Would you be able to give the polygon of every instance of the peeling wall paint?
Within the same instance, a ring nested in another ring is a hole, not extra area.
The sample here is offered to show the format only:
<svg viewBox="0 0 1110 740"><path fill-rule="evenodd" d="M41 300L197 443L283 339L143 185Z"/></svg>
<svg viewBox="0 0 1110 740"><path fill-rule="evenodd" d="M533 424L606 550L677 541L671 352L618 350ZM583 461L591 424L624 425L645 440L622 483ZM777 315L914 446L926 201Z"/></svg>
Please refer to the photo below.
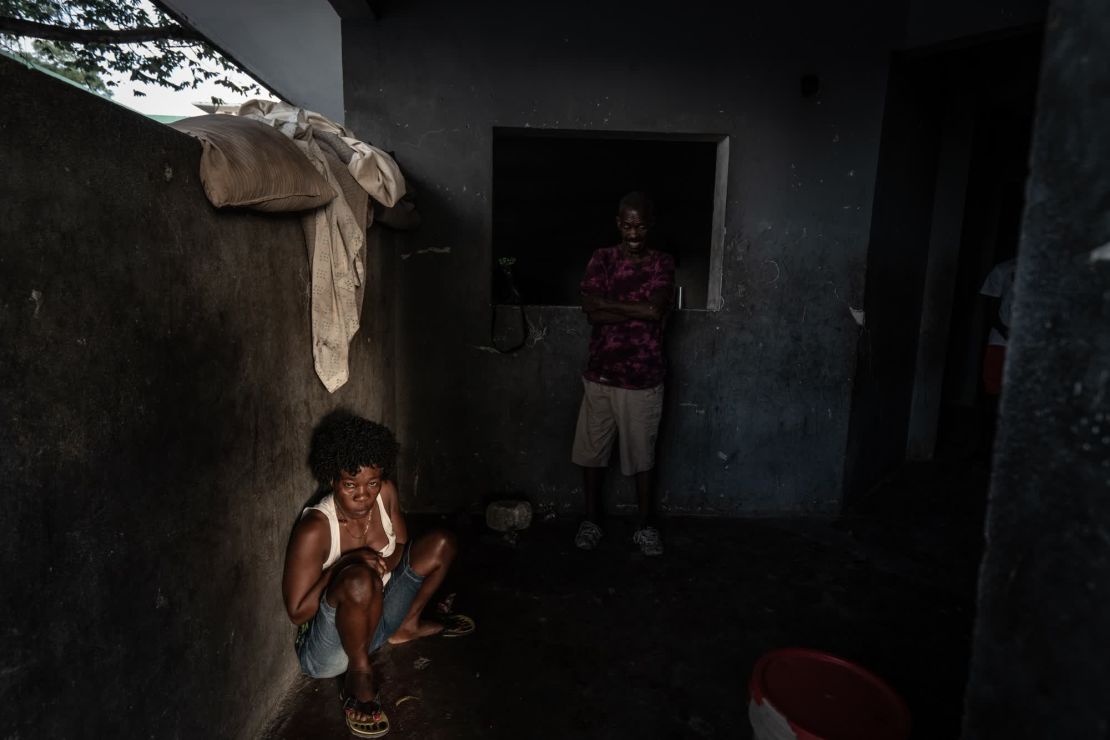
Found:
<svg viewBox="0 0 1110 740"><path fill-rule="evenodd" d="M1088 260L1092 263L1103 261L1110 261L1110 242L1094 249L1089 253Z"/></svg>
<svg viewBox="0 0 1110 740"><path fill-rule="evenodd" d="M400 255L401 260L407 260L414 256L430 254L438 255L451 253L451 247L428 247L408 253L404 253Z"/></svg>

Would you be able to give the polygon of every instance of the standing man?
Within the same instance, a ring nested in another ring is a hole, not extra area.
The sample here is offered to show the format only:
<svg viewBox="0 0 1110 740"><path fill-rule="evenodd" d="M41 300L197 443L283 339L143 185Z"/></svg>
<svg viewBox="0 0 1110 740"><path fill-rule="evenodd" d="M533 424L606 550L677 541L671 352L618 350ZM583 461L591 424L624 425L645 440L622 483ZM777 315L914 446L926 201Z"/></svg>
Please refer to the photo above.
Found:
<svg viewBox="0 0 1110 740"><path fill-rule="evenodd" d="M590 551L601 539L601 491L615 436L618 440L622 474L635 477L640 522L633 539L645 555L661 555L664 549L654 522L653 479L657 433L662 412L663 382L666 370L662 347L664 322L674 299L674 259L668 254L647 248L647 236L654 222L654 207L644 193L630 193L620 200L616 222L622 240L619 245L594 251L581 284L582 307L592 327L587 368L583 375L584 389L571 460L583 468L586 516L577 533L576 546Z"/></svg>

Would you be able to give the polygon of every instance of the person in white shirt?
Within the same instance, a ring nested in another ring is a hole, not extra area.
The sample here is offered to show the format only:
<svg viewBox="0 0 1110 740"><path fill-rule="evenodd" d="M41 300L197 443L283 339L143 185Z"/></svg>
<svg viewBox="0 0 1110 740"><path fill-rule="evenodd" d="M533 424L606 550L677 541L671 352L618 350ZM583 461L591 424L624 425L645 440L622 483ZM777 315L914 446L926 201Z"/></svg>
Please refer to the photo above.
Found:
<svg viewBox="0 0 1110 740"><path fill-rule="evenodd" d="M1011 320L1016 259L1010 259L997 264L989 273L980 290L980 294L989 298L988 313L992 323L987 346L984 351L982 376L985 392L990 396L998 396L1001 390L1003 377L1003 369Z"/></svg>

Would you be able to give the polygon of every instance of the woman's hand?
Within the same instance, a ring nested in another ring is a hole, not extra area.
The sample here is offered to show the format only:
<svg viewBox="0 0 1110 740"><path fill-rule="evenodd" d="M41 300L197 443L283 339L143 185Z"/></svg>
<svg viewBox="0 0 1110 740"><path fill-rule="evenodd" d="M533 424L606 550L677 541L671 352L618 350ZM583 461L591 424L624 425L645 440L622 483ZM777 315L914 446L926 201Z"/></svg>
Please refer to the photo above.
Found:
<svg viewBox="0 0 1110 740"><path fill-rule="evenodd" d="M379 577L383 577L389 570L388 565L384 559L376 552L368 548L362 548L345 553L336 565L336 572L343 567L358 562L365 564L378 573Z"/></svg>

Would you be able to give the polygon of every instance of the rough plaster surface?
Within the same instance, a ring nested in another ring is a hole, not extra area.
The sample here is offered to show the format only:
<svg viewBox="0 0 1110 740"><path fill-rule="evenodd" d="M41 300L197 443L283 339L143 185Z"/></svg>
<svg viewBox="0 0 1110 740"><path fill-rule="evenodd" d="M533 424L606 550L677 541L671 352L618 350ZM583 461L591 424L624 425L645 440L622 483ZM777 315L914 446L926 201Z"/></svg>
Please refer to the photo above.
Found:
<svg viewBox="0 0 1110 740"><path fill-rule="evenodd" d="M1110 669L1105 658L1110 652L1110 477L1110 304L1110 263L1091 258L1110 237L1110 138L1110 100L1105 93L1110 83L1110 6L1099 0L1059 0L1050 10L1016 285L1013 326L987 525L987 547L981 573L978 615L964 729L964 738L1105 737L1110 730Z"/></svg>
<svg viewBox="0 0 1110 740"><path fill-rule="evenodd" d="M537 503L567 510L580 506L579 471L568 462L589 326L577 308L528 308L534 342L511 356L489 351L490 193L491 138L493 126L724 134L730 137L722 311L675 314L668 329L671 362L659 470L664 511L707 515L836 510L839 502L859 326L851 311L861 305L889 38L900 34L903 17L880 2L846 8L811 4L691 6L676 14L671 6L574 3L544 6L489 2L473 7L433 2L389 5L377 22L343 24L348 123L375 143L394 152L419 191L425 226L413 235L396 278L405 302L398 309L398 409L410 444L403 457L404 494L410 506L432 510L470 506L501 493L522 493ZM823 81L819 95L802 97L798 80L812 71ZM510 308L496 323L509 335L520 327ZM610 504L629 507L633 500L627 483ZM537 219L576 217L555 208Z"/></svg>
<svg viewBox="0 0 1110 740"><path fill-rule="evenodd" d="M9 61L0 60L0 86L6 93L0 124L0 470L4 503L0 539L4 571L0 735L7 737L147 737L236 738L254 735L296 671L290 626L279 598L282 556L292 521L312 488L304 461L310 426L337 402L388 420L392 398L377 293L367 293L368 319L352 350L352 382L330 397L314 376L309 335L307 259L297 217L214 211L205 199L197 177L200 145L188 137Z"/></svg>

